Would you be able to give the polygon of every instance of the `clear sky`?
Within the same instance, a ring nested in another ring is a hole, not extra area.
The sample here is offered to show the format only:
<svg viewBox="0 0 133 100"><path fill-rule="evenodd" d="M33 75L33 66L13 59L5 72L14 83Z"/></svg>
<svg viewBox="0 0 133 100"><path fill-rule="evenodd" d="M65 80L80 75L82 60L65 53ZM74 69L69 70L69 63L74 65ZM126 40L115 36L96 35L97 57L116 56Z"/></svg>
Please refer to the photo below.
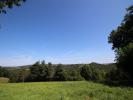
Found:
<svg viewBox="0 0 133 100"><path fill-rule="evenodd" d="M0 15L0 26L1 24L0 33L0 65L8 66L19 65L24 65L31 64L39 60L46 60L46 62L59 63L67 64L76 63L88 63L92 62L105 63L109 63L114 62L115 57L114 53L111 49L111 45L108 42L108 37L110 32L118 26L121 22L126 12L125 8L133 4L133 0L29 0L20 7L16 7L12 9L7 10L7 14Z"/></svg>

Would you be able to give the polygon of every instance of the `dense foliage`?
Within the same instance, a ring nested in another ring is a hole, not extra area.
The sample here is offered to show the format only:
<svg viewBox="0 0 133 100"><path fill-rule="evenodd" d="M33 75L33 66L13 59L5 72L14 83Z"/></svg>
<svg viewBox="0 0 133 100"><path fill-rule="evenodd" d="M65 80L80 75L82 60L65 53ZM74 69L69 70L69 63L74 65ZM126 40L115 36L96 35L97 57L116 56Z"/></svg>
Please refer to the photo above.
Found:
<svg viewBox="0 0 133 100"><path fill-rule="evenodd" d="M112 43L112 47L115 51L116 55L117 67L119 71L116 72L123 71L120 73L123 73L123 77L124 77L126 73L126 77L127 76L129 77L123 80L133 80L133 5L131 6L127 9L127 13L124 18L124 19L121 24L117 29L112 31L109 37L109 43Z"/></svg>
<svg viewBox="0 0 133 100"><path fill-rule="evenodd" d="M85 65L81 68L81 72L80 72L82 76L83 77L87 80L96 81L100 81L105 79L105 72L101 70L97 70L99 69L93 67L89 65Z"/></svg>
<svg viewBox="0 0 133 100"><path fill-rule="evenodd" d="M21 2L25 2L27 0L0 0L0 13L6 13L6 9L5 11L6 7L11 8L15 5L16 6L20 6L21 4Z"/></svg>
<svg viewBox="0 0 133 100"><path fill-rule="evenodd" d="M8 77L9 75L8 71L4 68L3 69L0 65L0 77Z"/></svg>
<svg viewBox="0 0 133 100"><path fill-rule="evenodd" d="M45 61L41 61L40 63L39 61L34 64L29 66L13 67L0 67L0 77L6 77L10 79L10 82L31 82L48 81L78 81L82 80L99 81L103 81L107 79L109 77L106 77L107 73L111 71L111 70L115 68L115 64L106 64L108 65L102 64L93 63L89 64L71 64L73 65L53 64L51 63L45 64Z"/></svg>

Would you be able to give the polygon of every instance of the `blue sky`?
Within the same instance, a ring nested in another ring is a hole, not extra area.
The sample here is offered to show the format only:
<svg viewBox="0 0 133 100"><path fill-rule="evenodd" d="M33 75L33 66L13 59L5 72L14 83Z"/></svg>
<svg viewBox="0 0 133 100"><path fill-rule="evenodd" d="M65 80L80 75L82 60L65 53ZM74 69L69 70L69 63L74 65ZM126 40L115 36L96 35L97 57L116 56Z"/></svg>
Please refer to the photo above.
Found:
<svg viewBox="0 0 133 100"><path fill-rule="evenodd" d="M16 7L7 10L7 14L0 15L0 22L1 26L0 31L0 65L9 66L24 65L31 64L39 60L46 60L46 62L59 63L69 64L74 63L88 63L92 62L105 63L109 63L114 62L115 57L114 53L111 49L111 45L107 43L108 39L109 33L118 26L121 22L126 12L125 8L133 4L133 0L36 0L28 0L20 7Z"/></svg>

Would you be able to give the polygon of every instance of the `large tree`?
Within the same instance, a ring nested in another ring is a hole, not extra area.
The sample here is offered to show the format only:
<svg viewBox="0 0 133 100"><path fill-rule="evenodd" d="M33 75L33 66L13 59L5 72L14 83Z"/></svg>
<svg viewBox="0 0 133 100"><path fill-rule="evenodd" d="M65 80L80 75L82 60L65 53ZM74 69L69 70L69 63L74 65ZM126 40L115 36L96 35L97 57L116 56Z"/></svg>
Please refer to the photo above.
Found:
<svg viewBox="0 0 133 100"><path fill-rule="evenodd" d="M8 8L12 8L14 6L20 6L22 2L25 2L27 0L0 0L0 13L6 13L6 10L5 10L8 6Z"/></svg>
<svg viewBox="0 0 133 100"><path fill-rule="evenodd" d="M45 65L45 61L43 61L40 63L39 61L37 62L30 67L30 73L31 71L30 76L30 81L46 81L48 76L49 76L49 70L46 64Z"/></svg>
<svg viewBox="0 0 133 100"><path fill-rule="evenodd" d="M112 48L115 52L116 53L116 57L117 65L118 69L128 74L131 79L133 79L133 5L131 6L127 9L127 12L124 18L124 19L121 24L117 29L112 31L109 37L109 43L112 43Z"/></svg>
<svg viewBox="0 0 133 100"><path fill-rule="evenodd" d="M62 64L61 64L57 65L57 66L55 70L54 79L57 81L66 81L67 79L67 75L68 77L66 70L64 69Z"/></svg>

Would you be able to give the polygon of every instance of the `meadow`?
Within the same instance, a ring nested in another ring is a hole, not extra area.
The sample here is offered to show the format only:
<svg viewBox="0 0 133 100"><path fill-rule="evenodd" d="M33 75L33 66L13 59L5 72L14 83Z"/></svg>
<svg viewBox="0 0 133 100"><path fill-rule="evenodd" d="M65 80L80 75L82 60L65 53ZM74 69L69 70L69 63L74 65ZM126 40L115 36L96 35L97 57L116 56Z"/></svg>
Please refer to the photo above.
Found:
<svg viewBox="0 0 133 100"><path fill-rule="evenodd" d="M1 77L0 78L0 83L8 83L9 82L9 78Z"/></svg>
<svg viewBox="0 0 133 100"><path fill-rule="evenodd" d="M84 81L77 81L73 82L43 82L25 83L0 83L0 100L133 100L133 88L129 87L110 87L102 84L90 82Z"/></svg>

